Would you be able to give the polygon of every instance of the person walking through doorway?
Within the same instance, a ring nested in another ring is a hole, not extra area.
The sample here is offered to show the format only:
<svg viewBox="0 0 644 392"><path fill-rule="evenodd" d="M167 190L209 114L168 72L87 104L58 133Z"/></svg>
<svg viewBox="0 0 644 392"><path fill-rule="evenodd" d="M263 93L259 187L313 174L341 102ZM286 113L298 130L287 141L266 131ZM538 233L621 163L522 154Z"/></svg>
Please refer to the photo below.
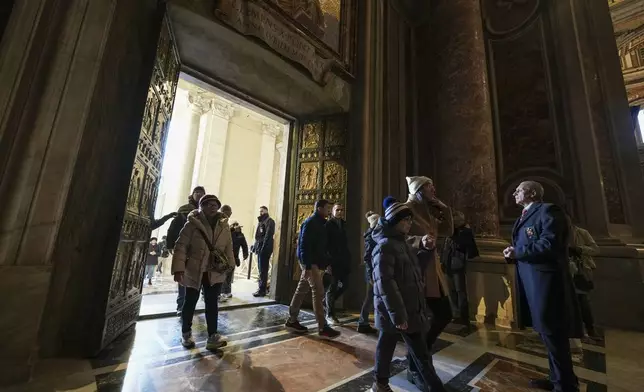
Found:
<svg viewBox="0 0 644 392"><path fill-rule="evenodd" d="M376 247L376 243L372 236L373 231L377 224L380 216L372 211L368 211L365 216L368 222L369 226L367 230L364 234L364 257L363 257L365 272L366 289L365 296L361 310L360 317L358 323L357 332L367 334L372 334L377 332L369 323L369 315L373 308L374 299L373 288L373 279L372 274L373 270L372 257L372 250Z"/></svg>
<svg viewBox="0 0 644 392"><path fill-rule="evenodd" d="M226 302L232 298L232 284L234 273L234 268L227 275L226 280L224 281L219 299L220 302ZM232 208L228 205L223 205L220 210L223 215L222 222L223 222L230 227L229 221L232 215ZM236 261L239 255L235 255L235 259ZM231 234L232 236L232 229Z"/></svg>
<svg viewBox="0 0 644 392"><path fill-rule="evenodd" d="M329 324L340 324L335 312L335 303L347 289L348 277L351 271L351 254L349 250L346 229L346 222L344 219L344 208L342 204L336 203L332 209L332 213L325 226L327 233L327 244L330 257L330 265L326 268L332 279L325 288L326 294L326 319Z"/></svg>
<svg viewBox="0 0 644 392"><path fill-rule="evenodd" d="M464 214L458 210L453 213L455 229L452 235L446 238L441 257L440 259L442 268L446 275L450 292L449 297L451 304L453 314L457 317L456 321L465 326L470 330L469 306L467 290L466 267L468 260L479 256L479 252L477 247L472 229L466 225Z"/></svg>
<svg viewBox="0 0 644 392"><path fill-rule="evenodd" d="M431 325L426 337L429 352L441 333L452 319L452 309L447 295L449 291L448 286L440 265L437 261L436 241L440 231L440 235L449 236L454 232L451 209L436 197L436 192L433 182L429 177L407 177L409 196L405 205L412 210L414 218L407 241L417 252L418 260L425 279L425 297L431 316ZM422 382L414 361L409 360L408 380L422 389Z"/></svg>
<svg viewBox="0 0 644 392"><path fill-rule="evenodd" d="M166 241L168 250L172 252L179 237L180 232L188 220L188 214L199 208L199 201L205 194L205 188L201 186L196 186L188 198L188 203L178 208L177 216L173 219L167 232L167 236ZM181 317L181 311L184 303L185 295L185 287L179 284L178 283L177 300L176 299L177 307L177 316Z"/></svg>
<svg viewBox="0 0 644 392"><path fill-rule="evenodd" d="M157 238L153 236L150 240L148 252L146 259L146 265L144 279L147 277L148 279L148 285L152 285L152 278L154 277L155 271L159 261L160 252L160 248L157 242Z"/></svg>
<svg viewBox="0 0 644 392"><path fill-rule="evenodd" d="M201 288L204 293L207 328L209 337L206 346L207 350L214 350L225 346L226 342L218 333L218 298L220 294L222 285L226 278L226 272L234 267L234 260L231 233L227 224L221 220L225 217L218 211L221 205L218 198L213 195L204 195L199 201L199 210L190 213L186 224L182 230L175 245L172 263L172 272L177 283L185 287L186 294L181 316L182 326L181 344L187 348L194 347L195 343L192 337L192 321Z"/></svg>
<svg viewBox="0 0 644 392"><path fill-rule="evenodd" d="M446 391L433 366L429 347L425 341L428 324L427 304L425 300L424 278L416 255L417 251L406 243L406 236L411 229L414 216L412 211L409 207L390 196L384 200L385 216L379 222L372 235L377 244L373 252L373 268L375 312L376 327L380 330L376 350L374 373L374 381L371 392L392 392L389 386L390 366L399 336L403 338L408 350L409 359L415 363L414 367L423 386L420 390L433 392Z"/></svg>
<svg viewBox="0 0 644 392"><path fill-rule="evenodd" d="M322 303L322 298L324 291L321 274L328 262L327 234L325 226L331 206L327 200L318 200L315 204L313 214L302 223L299 234L297 249L297 254L302 271L300 279L289 308L289 317L285 325L288 331L299 333L307 333L309 329L299 323L298 316L304 298L311 290L312 296L313 308L318 325L319 336L327 338L335 338L341 333L333 329L327 324Z"/></svg>
<svg viewBox="0 0 644 392"><path fill-rule="evenodd" d="M516 220L512 234L512 246L505 248L503 254L507 261L516 265L516 275L517 321L519 328L530 326L539 334L548 352L550 373L548 378L530 380L530 387L549 391L564 392L579 392L579 383L573 368L569 338L582 338L583 330L580 312L569 268L568 253L570 230L566 215L561 208L553 204L543 203L544 190L542 185L534 181L524 181L518 185L513 195L517 204L523 207L522 215Z"/></svg>
<svg viewBox="0 0 644 392"><path fill-rule="evenodd" d="M252 249L258 258L259 280L259 286L257 292L253 293L253 297L262 297L267 295L268 271L270 263L270 260L274 247L275 221L269 216L269 212L267 206L262 206L259 211L258 224L255 236L255 242Z"/></svg>

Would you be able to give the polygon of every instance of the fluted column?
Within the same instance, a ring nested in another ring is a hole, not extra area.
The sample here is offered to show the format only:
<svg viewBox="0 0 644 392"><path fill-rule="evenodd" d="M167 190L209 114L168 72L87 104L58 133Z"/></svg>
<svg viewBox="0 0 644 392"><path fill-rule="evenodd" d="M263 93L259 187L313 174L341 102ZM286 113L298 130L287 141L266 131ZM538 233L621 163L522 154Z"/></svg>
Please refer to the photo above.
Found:
<svg viewBox="0 0 644 392"><path fill-rule="evenodd" d="M421 37L431 42L434 54L433 81L431 88L436 99L431 106L435 134L431 143L437 143L437 191L447 204L464 213L478 236L499 237L499 224L493 126L486 66L486 60L480 4L480 0L439 0L433 12L429 37Z"/></svg>
<svg viewBox="0 0 644 392"><path fill-rule="evenodd" d="M205 187L208 193L219 195L221 188L221 182L224 163L226 155L226 144L228 136L229 126L229 122L235 111L235 105L230 102L215 96L212 101L212 108L204 116L204 122L201 153L197 160L198 167L195 171L195 178L194 182Z"/></svg>
<svg viewBox="0 0 644 392"><path fill-rule="evenodd" d="M212 107L212 101L205 92L200 92L190 91L188 96L189 106L191 112L189 128L185 138L187 138L184 150L184 159L182 167L182 174L180 190L180 195L189 195L192 190L194 170L201 124L201 116L205 113Z"/></svg>

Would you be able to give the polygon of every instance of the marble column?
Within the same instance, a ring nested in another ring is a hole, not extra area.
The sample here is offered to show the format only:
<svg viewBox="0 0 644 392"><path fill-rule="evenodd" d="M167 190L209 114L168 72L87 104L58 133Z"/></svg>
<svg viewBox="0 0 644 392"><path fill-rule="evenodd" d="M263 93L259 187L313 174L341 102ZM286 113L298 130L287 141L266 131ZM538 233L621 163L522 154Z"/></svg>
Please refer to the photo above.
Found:
<svg viewBox="0 0 644 392"><path fill-rule="evenodd" d="M201 126L202 115L210 110L212 106L212 100L207 93L190 91L188 97L190 105L191 114L189 127L186 136L186 143L184 149L184 160L183 164L180 191L180 195L190 195L192 190L194 173L196 161L199 137Z"/></svg>
<svg viewBox="0 0 644 392"><path fill-rule="evenodd" d="M454 209L462 211L478 236L489 237L499 237L499 226L493 126L488 85L486 58L480 4L479 0L438 1L433 11L431 37L422 37L434 44L433 88L435 99L432 114L436 135L432 143L437 143L437 174L436 183L439 196Z"/></svg>
<svg viewBox="0 0 644 392"><path fill-rule="evenodd" d="M204 120L203 135L201 149L201 153L198 159L195 175L194 183L204 186L208 192L216 195L220 194L222 177L224 162L226 155L226 145L229 129L229 122L235 111L235 105L218 97L213 97L212 105L212 109L204 115Z"/></svg>
<svg viewBox="0 0 644 392"><path fill-rule="evenodd" d="M257 197L256 202L257 208L263 205L267 206L270 204L273 173L273 165L275 154L276 138L280 130L279 127L274 124L262 123L262 135L259 161L257 189Z"/></svg>

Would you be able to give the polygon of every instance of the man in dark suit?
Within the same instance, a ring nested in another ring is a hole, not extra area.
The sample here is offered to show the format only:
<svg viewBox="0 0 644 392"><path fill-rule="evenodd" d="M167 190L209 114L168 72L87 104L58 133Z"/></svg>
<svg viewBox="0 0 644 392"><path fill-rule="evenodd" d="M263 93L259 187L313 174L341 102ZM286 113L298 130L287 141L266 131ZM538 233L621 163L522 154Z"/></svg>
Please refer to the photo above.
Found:
<svg viewBox="0 0 644 392"><path fill-rule="evenodd" d="M568 265L568 249L569 229L566 217L562 209L555 205L543 203L543 187L539 183L532 181L523 181L516 189L513 195L517 204L523 206L522 216L514 224L512 245L503 251L507 260L516 263L516 284L515 291L518 302L517 307L519 328L531 326L539 333L548 351L550 372L550 379L539 379L531 380L531 386L538 389L561 392L579 392L578 380L574 373L571 356L569 338L583 336L579 310Z"/></svg>

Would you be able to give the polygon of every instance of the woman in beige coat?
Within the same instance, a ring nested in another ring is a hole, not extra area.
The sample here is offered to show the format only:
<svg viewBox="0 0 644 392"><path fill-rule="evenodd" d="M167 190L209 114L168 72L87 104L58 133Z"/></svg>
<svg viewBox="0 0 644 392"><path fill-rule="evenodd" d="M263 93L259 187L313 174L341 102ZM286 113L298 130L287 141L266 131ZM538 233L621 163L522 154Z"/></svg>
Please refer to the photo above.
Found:
<svg viewBox="0 0 644 392"><path fill-rule="evenodd" d="M203 286L208 334L209 336L206 348L212 350L223 347L227 344L217 332L218 320L218 298L221 292L222 285L226 278L224 274L209 269L210 250L205 238L217 249L222 252L231 266L235 266L230 228L223 218L223 214L218 211L222 205L215 195L204 195L199 202L199 210L192 211L188 216L187 222L183 228L175 245L172 263L172 271L175 281L186 287L186 296L182 311L182 345L187 348L194 347L195 343L191 335L192 320L201 287Z"/></svg>

